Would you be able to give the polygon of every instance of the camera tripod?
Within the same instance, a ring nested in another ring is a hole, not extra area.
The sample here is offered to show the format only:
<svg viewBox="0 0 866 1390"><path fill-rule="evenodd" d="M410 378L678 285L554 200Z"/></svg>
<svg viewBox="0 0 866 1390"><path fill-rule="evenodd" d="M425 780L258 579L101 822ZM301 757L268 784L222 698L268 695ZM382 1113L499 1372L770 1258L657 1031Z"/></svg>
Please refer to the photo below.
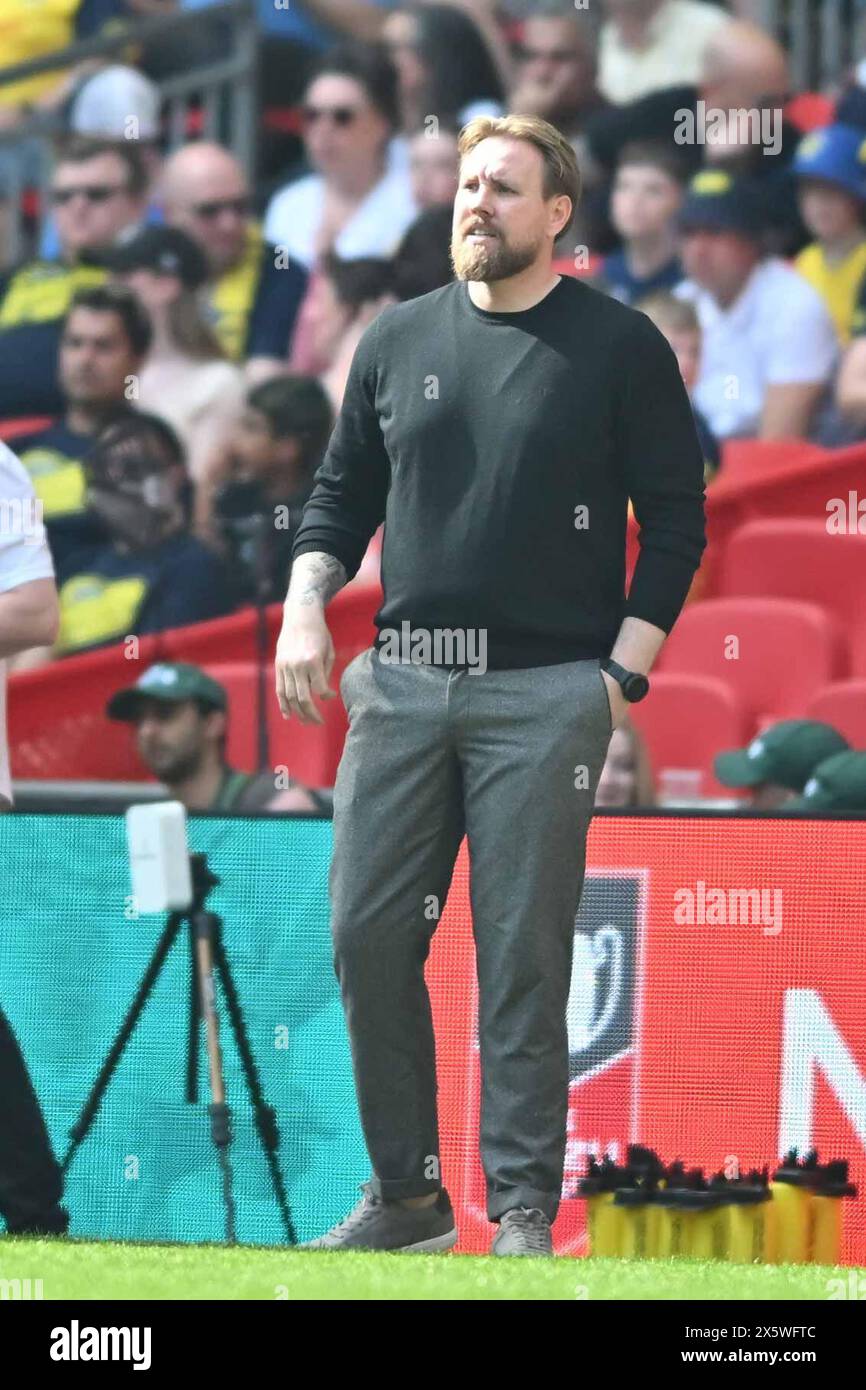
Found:
<svg viewBox="0 0 866 1390"><path fill-rule="evenodd" d="M227 1242L236 1243L235 1214L229 1149L231 1141L231 1113L226 1100L216 1003L215 972L219 976L254 1113L256 1126L269 1169L273 1187L289 1245L298 1243L277 1158L279 1139L275 1110L265 1102L258 1071L251 1051L237 991L223 947L221 918L205 909L206 896L220 881L209 869L205 854L190 855L193 889L190 907L170 914L133 1000L78 1119L70 1131L71 1141L62 1164L64 1174L90 1129L102 1099L173 944L185 920L188 924L190 951L190 983L187 1058L186 1099L190 1105L198 1101L198 1045L200 1021L205 1022L211 1102L208 1106L211 1134L222 1172Z"/></svg>

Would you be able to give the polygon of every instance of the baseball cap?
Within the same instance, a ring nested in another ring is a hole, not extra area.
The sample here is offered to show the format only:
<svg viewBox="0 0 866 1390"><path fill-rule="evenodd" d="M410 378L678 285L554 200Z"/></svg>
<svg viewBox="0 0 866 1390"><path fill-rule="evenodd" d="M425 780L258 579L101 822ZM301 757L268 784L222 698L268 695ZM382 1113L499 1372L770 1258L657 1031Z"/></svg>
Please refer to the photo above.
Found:
<svg viewBox="0 0 866 1390"><path fill-rule="evenodd" d="M679 230L685 232L692 230L730 231L758 240L762 234L764 221L762 203L753 185L720 169L705 169L696 174L689 183L678 216Z"/></svg>
<svg viewBox="0 0 866 1390"><path fill-rule="evenodd" d="M177 276L188 289L196 289L207 280L209 273L207 261L199 246L181 229L161 224L147 224L131 228L129 235L120 238L110 247L99 253L98 260L100 265L117 273L139 269L149 269L155 272Z"/></svg>
<svg viewBox="0 0 866 1390"><path fill-rule="evenodd" d="M793 172L798 177L819 179L842 188L856 198L866 202L866 132L854 126L836 123L807 134L798 145L792 165Z"/></svg>
<svg viewBox="0 0 866 1390"><path fill-rule="evenodd" d="M227 693L224 687L195 665L184 663L157 663L146 670L135 684L114 693L106 707L106 714L112 720L130 722L137 719L143 698L153 698L169 703L179 703L189 700L202 700L218 710L226 710L228 703Z"/></svg>
<svg viewBox="0 0 866 1390"><path fill-rule="evenodd" d="M849 749L825 759L817 765L804 787L802 795L786 802L778 809L782 812L820 810L839 810L866 811L866 752Z"/></svg>
<svg viewBox="0 0 866 1390"><path fill-rule="evenodd" d="M745 749L725 752L716 755L714 762L715 773L719 781L730 787L754 787L768 781L800 792L818 764L833 755L849 749L848 741L833 727L820 721L802 720L784 720L771 726L756 736Z"/></svg>
<svg viewBox="0 0 866 1390"><path fill-rule="evenodd" d="M136 119L135 138L145 142L158 138L161 100L159 90L155 83L135 68L116 63L95 74L84 83L73 101L69 115L69 128L79 134L118 140L130 138L130 116Z"/></svg>

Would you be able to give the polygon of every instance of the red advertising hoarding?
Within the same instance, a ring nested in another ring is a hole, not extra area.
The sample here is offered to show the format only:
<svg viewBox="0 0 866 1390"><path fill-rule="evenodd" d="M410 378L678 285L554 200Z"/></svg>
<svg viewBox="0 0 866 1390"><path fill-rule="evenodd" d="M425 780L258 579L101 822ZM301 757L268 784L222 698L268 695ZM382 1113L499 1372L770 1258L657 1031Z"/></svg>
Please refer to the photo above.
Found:
<svg viewBox="0 0 866 1390"><path fill-rule="evenodd" d="M794 1146L802 1152L817 1147L822 1160L847 1157L861 1196L846 1203L842 1259L866 1265L866 821L647 815L597 815L590 830L585 888L576 927L568 1022L571 1079L565 1177L554 1237L558 1253L586 1253L584 1205L573 1193L590 1155L623 1158L627 1143L649 1144L666 1162L677 1158L706 1170L763 1167ZM468 862L465 842L427 968L436 1022L443 1173L461 1222L461 1250L486 1251L493 1232L486 1219L484 1182L477 1151L479 1082L476 990L469 904Z"/></svg>

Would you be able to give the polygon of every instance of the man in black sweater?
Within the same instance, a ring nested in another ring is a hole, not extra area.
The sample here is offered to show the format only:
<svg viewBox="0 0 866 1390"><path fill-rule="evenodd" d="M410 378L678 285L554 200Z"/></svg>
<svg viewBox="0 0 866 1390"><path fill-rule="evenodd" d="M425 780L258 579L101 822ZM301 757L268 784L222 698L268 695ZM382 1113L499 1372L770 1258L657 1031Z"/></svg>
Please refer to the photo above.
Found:
<svg viewBox="0 0 866 1390"><path fill-rule="evenodd" d="M687 595L705 543L703 464L686 393L670 346L646 316L552 270L553 243L574 216L580 182L573 151L557 130L537 117L475 119L462 131L452 242L456 283L382 312L359 342L340 415L294 543L294 561L276 661L277 693L284 716L320 723L313 696L328 698L334 648L323 614L329 599L356 573L371 536L385 519L377 643L351 661L339 683L351 723L335 787L331 899L335 960L349 1029L361 1116L374 1174L349 1217L313 1244L343 1248L442 1250L456 1243L453 1213L440 1177L433 1033L423 968L464 832L468 836L479 987L479 1037L483 1083L480 1139L495 1254L548 1254L562 1185L568 1081L567 1009L575 918L583 886L586 835L611 732L648 688L646 676ZM625 542L629 496L640 527L640 555L625 598Z"/></svg>

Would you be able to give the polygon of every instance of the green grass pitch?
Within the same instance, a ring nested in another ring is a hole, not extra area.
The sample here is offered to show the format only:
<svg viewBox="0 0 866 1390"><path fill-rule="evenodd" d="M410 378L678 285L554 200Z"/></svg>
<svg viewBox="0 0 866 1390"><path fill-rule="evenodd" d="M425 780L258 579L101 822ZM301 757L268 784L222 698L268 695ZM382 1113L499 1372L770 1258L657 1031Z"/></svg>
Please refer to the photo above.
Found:
<svg viewBox="0 0 866 1390"><path fill-rule="evenodd" d="M866 1288L866 1270L821 1266L746 1266L694 1260L624 1261L608 1259L497 1258L450 1254L433 1256L296 1250L280 1248L104 1243L69 1240L55 1241L0 1237L0 1299L17 1296L12 1280L42 1280L41 1295L46 1300L238 1300L536 1300L549 1301L636 1300L819 1300L851 1296L850 1287Z"/></svg>

